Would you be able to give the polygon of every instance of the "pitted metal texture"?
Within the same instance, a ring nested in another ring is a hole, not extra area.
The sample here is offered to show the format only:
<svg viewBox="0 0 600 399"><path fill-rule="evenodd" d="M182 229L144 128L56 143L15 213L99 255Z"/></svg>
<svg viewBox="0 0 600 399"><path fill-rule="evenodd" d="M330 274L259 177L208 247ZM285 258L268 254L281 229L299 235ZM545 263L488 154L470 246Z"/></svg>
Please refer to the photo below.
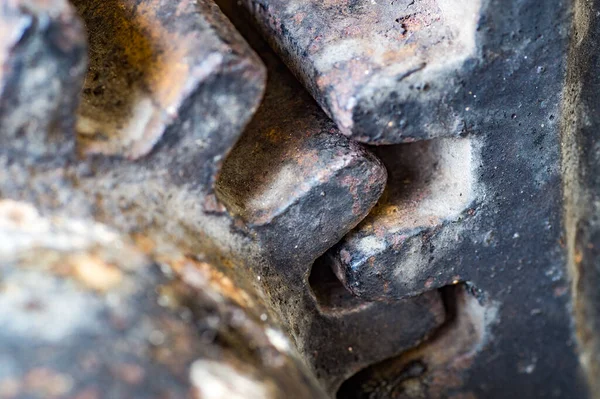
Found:
<svg viewBox="0 0 600 399"><path fill-rule="evenodd" d="M192 397L197 398L593 398L584 381L584 370L593 389L597 372L594 225L594 100L593 57L595 26L588 20L598 6L580 1L488 0L342 1L216 0L183 1L139 0L80 1L7 0L0 5L0 316L0 398Z"/></svg>

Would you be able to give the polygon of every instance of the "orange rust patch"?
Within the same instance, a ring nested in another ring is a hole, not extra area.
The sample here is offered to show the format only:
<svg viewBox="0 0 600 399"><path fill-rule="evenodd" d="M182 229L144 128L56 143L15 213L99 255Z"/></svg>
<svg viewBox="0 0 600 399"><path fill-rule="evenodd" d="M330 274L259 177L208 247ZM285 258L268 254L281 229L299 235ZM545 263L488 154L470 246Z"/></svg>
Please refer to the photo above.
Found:
<svg viewBox="0 0 600 399"><path fill-rule="evenodd" d="M184 35L171 31L164 26L157 12L162 6L158 0L139 2L134 10L126 3L115 0L89 2L73 1L87 23L90 43L90 66L79 111L80 116L77 127L80 150L84 153L125 154L133 158L145 155L161 135L173 116L172 112L184 100L190 75L190 68L186 59L189 48L190 35Z"/></svg>
<svg viewBox="0 0 600 399"><path fill-rule="evenodd" d="M145 235L139 233L135 233L132 237L137 247L145 253L150 254L154 251L156 247L156 243L149 237Z"/></svg>
<svg viewBox="0 0 600 399"><path fill-rule="evenodd" d="M281 133L281 132L274 128L273 128L269 130L269 131L266 135L267 140L272 144L276 144L280 142L285 138Z"/></svg>
<svg viewBox="0 0 600 399"><path fill-rule="evenodd" d="M115 288L123 281L123 273L116 267L105 262L96 256L85 254L70 256L67 261L71 269L73 277L88 288L98 291L105 292Z"/></svg>
<svg viewBox="0 0 600 399"><path fill-rule="evenodd" d="M583 256L582 252L578 249L577 248L575 252L574 259L575 263L579 265L583 260Z"/></svg>
<svg viewBox="0 0 600 399"><path fill-rule="evenodd" d="M206 283L224 297L229 299L243 307L249 307L253 305L253 301L246 291L236 286L231 279L211 265L209 263L193 259L189 257L181 257L176 259L163 259L162 261L170 266L177 274L181 276L185 282L198 289L203 289Z"/></svg>

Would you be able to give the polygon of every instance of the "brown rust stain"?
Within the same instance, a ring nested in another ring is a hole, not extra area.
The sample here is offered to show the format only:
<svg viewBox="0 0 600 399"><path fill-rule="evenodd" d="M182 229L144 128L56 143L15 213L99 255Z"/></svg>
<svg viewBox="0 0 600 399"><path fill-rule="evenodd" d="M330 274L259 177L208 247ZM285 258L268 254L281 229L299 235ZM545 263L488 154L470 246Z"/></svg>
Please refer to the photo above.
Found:
<svg viewBox="0 0 600 399"><path fill-rule="evenodd" d="M99 257L89 254L70 255L67 259L67 263L70 267L72 271L72 276L78 281L89 288L101 292L106 292L119 286L123 280L123 273L114 265L108 263Z"/></svg>
<svg viewBox="0 0 600 399"><path fill-rule="evenodd" d="M259 3L264 7L258 7L256 0L244 0L245 5L251 9L260 26L292 69L336 123L342 132L358 140L375 144L385 144L405 142L426 136L410 125L419 125L416 120L407 125L396 124L391 130L383 123L373 122L364 114L371 114L379 121L390 119L400 122L397 112L389 109L395 102L400 106L415 101L414 81L419 80L433 88L446 87L443 80L468 58L476 56L475 34L480 5L479 0L464 2L457 0L408 0L380 1L264 0ZM434 135L443 136L449 133L440 129ZM405 79L418 72L409 83Z"/></svg>
<svg viewBox="0 0 600 399"><path fill-rule="evenodd" d="M133 233L131 237L137 248L141 250L145 254L150 254L154 252L156 248L156 242L150 237L144 234L140 233Z"/></svg>
<svg viewBox="0 0 600 399"><path fill-rule="evenodd" d="M165 26L158 13L163 6L159 0L140 1L136 8L130 0L112 0L88 2L77 0L73 2L87 25L90 44L90 66L84 86L77 125L79 146L82 153L123 154L133 158L146 154L162 134L183 98L186 84L189 79L190 69L185 57L189 49L189 37Z"/></svg>
<svg viewBox="0 0 600 399"><path fill-rule="evenodd" d="M159 257L157 260L170 266L176 274L182 276L183 280L191 286L197 289L206 289L207 285L211 289L244 308L249 308L255 306L254 301L250 295L243 289L236 285L230 277L210 264L206 262L198 260L188 256L182 257L172 258ZM168 289L163 292L169 296Z"/></svg>

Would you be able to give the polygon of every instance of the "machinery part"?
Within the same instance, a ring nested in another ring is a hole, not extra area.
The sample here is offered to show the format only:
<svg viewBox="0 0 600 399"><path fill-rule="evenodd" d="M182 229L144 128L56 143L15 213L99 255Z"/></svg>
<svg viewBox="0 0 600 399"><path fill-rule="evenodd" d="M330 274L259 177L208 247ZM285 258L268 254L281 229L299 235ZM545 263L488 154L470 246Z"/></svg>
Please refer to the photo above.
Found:
<svg viewBox="0 0 600 399"><path fill-rule="evenodd" d="M361 222L360 226L348 234L324 258L336 272L337 276L354 295L369 300L387 300L415 295L428 288L428 281L423 286L414 276L415 270L428 256L421 251L423 239L433 239L445 233L445 226L459 221L475 199L476 189L475 163L478 157L477 145L467 138L429 140L394 146L384 146L373 148L374 152L383 160L390 174L386 191L374 210ZM451 284L455 279L454 275L446 274L444 285Z"/></svg>
<svg viewBox="0 0 600 399"><path fill-rule="evenodd" d="M359 301L352 303L327 301L333 290L344 291L339 282L328 287L327 270L313 262L363 218L377 201L385 185L386 172L381 162L359 145L350 141L340 133L267 46L251 29L244 29L242 18L233 12L232 2L220 1L221 5L261 56L267 66L269 77L265 98L255 117L225 162L217 186L217 193L229 210L238 217L261 244L264 259L255 272L264 284L271 303L281 316L300 352L328 392L334 394L345 379L367 366L404 351L420 342L444 322L445 312L439 295L435 290L421 297L390 304ZM314 284L312 292L309 282L310 269Z"/></svg>
<svg viewBox="0 0 600 399"><path fill-rule="evenodd" d="M572 295L575 330L580 346L582 365L586 372L593 397L600 397L600 339L597 333L600 326L600 299L598 289L600 274L598 266L600 241L598 222L600 212L598 208L600 159L598 153L597 127L600 123L600 109L598 105L597 94L600 87L600 81L597 75L599 64L594 54L600 43L600 26L594 16L600 11L600 2L575 1L575 7L573 40L569 51L567 80L564 90L564 105L562 123L563 182L565 209L565 242L567 253L567 264L572 282Z"/></svg>
<svg viewBox="0 0 600 399"><path fill-rule="evenodd" d="M477 64L483 48L494 52L502 44L497 42L497 34L493 29L487 30L484 24L494 24L487 18L489 14L508 12L504 4L498 3L499 11L490 3L479 0L432 0L360 1L244 0L245 5L251 10L262 29L290 67L345 134L359 141L374 144L394 144L428 138L459 135L471 119L464 112L465 106L488 99L473 101L467 90L482 95L491 87L477 75L482 73L489 78L486 63Z"/></svg>
<svg viewBox="0 0 600 399"><path fill-rule="evenodd" d="M87 25L90 45L90 64L83 91L77 126L82 152L124 155L134 159L148 153L177 117L179 123L194 122L187 110L195 103L210 103L219 109L206 112L215 118L193 127L197 140L210 147L230 148L237 138L238 134L254 111L261 96L262 86L255 84L263 79L264 71L254 55L239 39L235 31L214 3L208 1L175 3L156 1L113 0L101 2L74 0L74 4ZM221 134L219 142L210 142L211 132L218 128Z"/></svg>
<svg viewBox="0 0 600 399"><path fill-rule="evenodd" d="M462 381L464 370L468 368L479 350L484 346L489 335L486 329L493 309L486 309L469 291L469 287L462 285L444 288L445 303L450 305L448 309L449 315L447 322L435 335L412 350L366 369L346 381L337 394L340 398L393 398L397 397L428 398L461 396Z"/></svg>
<svg viewBox="0 0 600 399"><path fill-rule="evenodd" d="M141 397L245 397L246 393L266 397L325 397L322 390L300 360L253 286L253 279L228 247L244 247L253 245L246 237L228 234L232 220L215 204L212 186L218 166L261 97L264 86L264 66L221 15L218 32L224 32L218 50L231 63L210 72L215 75L201 84L201 90L179 110L176 130L151 154L134 162L116 158L93 157L77 160L72 144L68 155L35 136L23 136L25 151L44 145L41 157L15 152L11 144L0 147L0 161L4 172L0 178L0 259L2 270L2 289L0 293L0 319L6 322L0 337L3 350L0 356L0 398L29 397L48 398ZM66 2L54 2L65 9L37 14L36 18L54 28L53 35L67 34L72 26L81 26ZM4 47L2 61L22 62L21 71L31 71L38 47ZM3 114L2 135L10 133L3 117L17 119L29 115L30 103L13 101L14 92L2 91L3 104L16 104L9 114ZM51 134L47 127L61 116L49 112L42 115L39 134ZM11 37L21 35L22 25L1 23ZM63 79L64 70L48 68L48 81ZM46 30L33 30L29 42L45 41ZM62 60L63 54L49 53L50 66ZM203 5L217 17L218 8L207 0ZM216 40L215 30L207 29L206 41ZM75 143L74 125L64 131ZM204 13L195 12L200 25L206 24ZM48 2L26 2L36 10ZM77 98L65 97L74 112ZM220 105L238 105L239 114ZM219 244L209 238L222 230ZM17 94L33 95L23 86ZM94 30L94 20L87 20L88 30ZM71 23L57 23L68 14ZM220 80L232 72L236 79ZM145 136L151 148L154 137ZM198 143L206 135L207 143Z"/></svg>
<svg viewBox="0 0 600 399"><path fill-rule="evenodd" d="M171 277L166 277L157 264L107 226L66 219L59 220L42 218L32 206L3 199L0 203L2 286L0 294L0 318L5 326L0 334L3 349L0 358L0 398L192 397L197 398L224 397L234 398L255 397L323 397L319 387L310 380L300 363L289 351L290 345L281 331L264 322L252 307L253 297L245 291L237 288L214 265L198 260L182 258L171 259L161 267L173 266Z"/></svg>
<svg viewBox="0 0 600 399"><path fill-rule="evenodd" d="M320 204L311 204L324 188L332 187L331 195L340 194L336 225L321 224L322 242L315 246L310 236L301 237L307 252L290 266L287 275L262 272L267 268L273 270L285 254L272 252L273 244L266 237L282 227L272 223L261 231L261 241L242 231L240 223L232 220L214 197L212 183L231 142L226 133L238 134L245 116L252 112L252 106L240 107L240 115L231 115L230 124L223 120L223 112L233 112L213 100L221 86L200 85L206 95L196 97L178 112L179 117L149 154L132 162L120 158L90 157L79 161L75 157L15 158L10 148L2 148L2 163L12 176L0 180L1 197L32 202L44 217L101 223L131 238L136 248L179 278L183 287L202 297L189 299L190 307L213 308L214 289L198 283L215 276L236 308L222 307L182 322L183 334L199 334L191 325L210 325L207 346L177 358L172 392L176 394L189 390L196 374L213 378L215 384L223 384L222 374L212 375L210 370L241 370L272 397L293 391L295 397L318 397L322 394L294 355L294 350L279 331L277 315L268 310L261 293L264 287L281 296L286 285L292 287L286 295L289 308L280 311L288 328L303 306L314 314L313 332L321 331L322 341L311 341L311 318L304 319L296 328L304 343L303 351L314 358L311 367L322 372L321 379L330 383L326 388L333 392L345 378L371 363L401 352L415 345L444 321L444 310L438 294L433 292L420 298L393 305L366 304L353 314L331 318L318 314L307 281L312 261L360 220L377 200L377 191L365 201L358 194L358 188L374 185L384 188L385 172L374 157L342 136L328 134L333 127L303 93L301 87L284 75L283 86L288 92L285 106L291 110L298 103L290 100L297 96L317 116L297 118L314 129L314 134L292 144L314 145L316 155L326 160L339 159L340 173L322 174L324 179L307 192L301 192L297 199L308 210L317 208ZM81 278L100 286L94 279L94 271L110 281L123 274L114 268L128 259L108 250L108 259L86 252L77 255L88 261L81 266L77 264L53 280L61 287ZM163 310L155 304L163 297L134 295L164 284L161 276L148 277L144 274L129 276L130 284L141 290L123 294L124 306L139 317L156 313L157 317L178 318L181 312ZM125 326L124 330L100 332L92 339L116 361L128 354L112 347L114 339L136 333ZM260 95L264 73L248 76L248 85L259 89L250 92L239 91L234 80L223 94L234 104L236 96ZM60 369L48 375L78 391L91 377ZM24 363L21 374L7 376L8 395L33 392L19 377L26 378L33 366ZM151 357L141 356L130 361L138 365L127 370L150 376L160 374L161 364ZM132 388L118 379L105 389L137 396L153 395L159 387L151 383L145 391L134 383ZM384 334L379 349L369 352L362 349L371 343L371 335L361 331L364 323L375 319ZM80 292L76 293L98 303L100 314L111 311L110 293ZM73 347L61 352L67 364L77 366L77 355L82 342L73 339ZM386 326L407 319L406 333L401 335ZM272 153L284 153L294 148L284 141L272 147ZM319 170L327 172L327 164L316 162L307 172L306 177ZM71 258L70 252L56 254L42 245L52 259ZM142 348L152 348L145 332L137 337ZM323 350L328 337L338 341L338 346ZM89 32L103 18L86 20ZM350 177L372 169L372 176L356 176L356 187ZM22 336L11 335L8 339L18 348ZM170 334L169 328L155 328L162 337ZM296 390L298 380L310 382L304 389ZM344 324L358 334L347 338ZM118 154L129 156L124 146L117 146ZM31 286L21 286L22 291L34 296ZM245 45L234 35L226 40ZM165 374L163 384L170 386L170 374ZM281 355L273 354L273 346L278 344ZM108 370L119 366L105 360ZM292 138L298 129L282 133ZM61 299L60 290L47 293ZM251 70L262 71L259 63ZM291 215L296 222L302 215ZM338 356L342 347L346 357ZM210 365L208 372L199 366ZM119 132L113 140L122 140ZM55 343L48 346L59 351ZM217 131L225 136L215 138ZM356 201L357 207L346 206ZM265 333L270 342L264 344ZM353 353L351 345L361 354ZM222 348L221 339L228 341ZM330 125L321 130L320 124ZM206 142L198 143L206 135ZM275 183L275 191L282 189Z"/></svg>
<svg viewBox="0 0 600 399"><path fill-rule="evenodd" d="M385 63L368 67L397 97L368 79L360 65L353 70L361 75L329 75L324 96L304 72L318 65L302 45L287 46L281 37L294 37L290 22L305 27L312 22L332 39L318 48L344 58L358 47L337 47L336 28L367 15L347 33L354 36L400 3L336 2L287 2L284 15L281 1L255 0L270 19L262 29L335 120L330 121L264 44L247 28L234 1L218 1L269 66L269 82L265 100L234 149L234 143L258 107L265 85L265 67L211 0L171 2L121 0L74 2L89 35L90 68L83 86L83 35L69 35L82 27L67 3L61 1L9 0L2 8L2 34L0 90L0 171L0 258L4 291L0 289L0 320L6 321L0 343L14 354L0 357L0 397L44 397L117 395L151 397L166 390L176 396L356 397L371 396L472 398L477 397L588 397L569 325L569 290L563 262L568 255L575 270L590 270L594 256L583 235L572 234L589 216L588 207L563 219L560 162L561 89L565 80L566 48L572 47L571 63L585 58L569 35L574 4L556 1L542 6L532 0L470 2L463 8L451 1L416 1L410 6L419 12L398 22L415 33L397 41L404 48L390 54L399 70L388 70ZM66 68L43 69L44 78L59 85L39 90L48 99L62 86L66 94L82 91L77 124L59 114L78 109L75 95L36 114L27 85L38 55ZM587 321L590 288L579 283L574 289L583 348L595 346ZM90 312L73 312L57 330L36 331L47 316L82 302ZM351 104L353 84L364 85L350 123L334 104ZM368 150L339 133L371 142L400 144ZM42 21L24 37L19 15ZM64 122L64 139L49 140L55 121ZM455 11L473 9L474 19L462 23ZM381 76L406 70L397 86ZM585 130L577 130L570 147L589 136ZM568 247L561 247L562 224L567 221ZM99 361L84 363L78 356L89 351ZM30 114L41 129L24 130ZM584 184L565 189L568 202ZM62 52L51 52L55 37L61 38ZM47 341L55 333L67 333L68 340ZM376 39L385 24L371 24ZM324 11L303 16L302 7ZM327 20L333 9L347 13ZM594 377L594 361L583 363ZM411 62L428 64L412 72ZM20 91L4 90L16 81ZM390 39L368 45L390 46ZM382 108L369 108L383 98ZM72 148L77 140L80 159Z"/></svg>
<svg viewBox="0 0 600 399"><path fill-rule="evenodd" d="M435 27L453 20L450 2L336 2L255 0L242 2L268 40L344 133L365 143L386 144L429 138L430 144L408 144L418 148L443 149L443 136L453 135L469 148L471 160L462 159L457 170L423 181L405 203L395 196L405 185L394 176L404 173L394 168L401 162L397 154L415 153L408 149L376 148L392 169L385 197L369 216L320 261L332 265L348 288L366 300L395 301L454 283L467 282L477 288L497 311L488 342L465 372L460 393L477 397L586 397L570 325L568 277L564 265L562 194L560 118L569 44L577 39L571 33L575 2L540 3L529 0L472 2L454 9L475 10L475 23L468 19L460 31L473 35L475 47L462 62L452 64L442 51L434 62L403 76L399 84L391 84L368 65L374 50L389 49L389 40L377 40L390 18L405 15L407 6L424 15L439 16L439 21L419 24L421 31L413 36L415 48L426 47ZM456 191L442 190L440 204L451 205L452 212L421 212L435 197L440 182L466 182L456 174L467 177L469 192L463 203L444 196ZM427 152L423 165L417 155L409 170L418 170L417 177L425 176L431 152ZM371 91L370 78L387 86L395 95ZM401 65L416 62L432 53L414 50ZM381 210L397 208L404 218L396 218ZM443 151L433 163L447 164L443 157L453 152ZM407 39L396 42L404 47Z"/></svg>

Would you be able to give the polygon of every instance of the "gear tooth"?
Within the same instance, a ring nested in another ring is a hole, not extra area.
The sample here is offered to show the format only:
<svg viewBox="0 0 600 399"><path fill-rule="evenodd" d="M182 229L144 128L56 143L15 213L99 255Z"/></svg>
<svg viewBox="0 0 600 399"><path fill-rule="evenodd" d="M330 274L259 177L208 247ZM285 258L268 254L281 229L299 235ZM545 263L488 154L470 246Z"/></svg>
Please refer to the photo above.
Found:
<svg viewBox="0 0 600 399"><path fill-rule="evenodd" d="M393 303L368 303L352 296L334 277L328 279L328 265L312 263L325 251L362 220L379 199L385 186L387 174L381 161L363 147L343 136L265 43L239 21L232 18L265 62L269 73L269 81L263 104L226 161L216 186L216 192L229 211L242 220L260 242L267 267L254 269L267 288L272 305L279 309L302 354L329 394L333 395L344 379L365 367L412 347L444 322L445 313L439 293L434 291L419 297ZM234 16L235 8L227 1L219 1ZM377 335L377 342L373 342L373 333Z"/></svg>
<svg viewBox="0 0 600 399"><path fill-rule="evenodd" d="M0 0L0 398L327 398L590 398L600 393L599 199L598 90L600 0L70 0ZM240 11L255 19L274 51L247 24ZM587 372L591 390L580 379Z"/></svg>
<svg viewBox="0 0 600 399"><path fill-rule="evenodd" d="M252 14L261 31L343 133L358 141L370 144L396 144L431 138L457 136L462 130L462 113L463 79L471 78L468 64L478 60L481 51L477 25L486 12L481 0L381 1L244 0L243 3Z"/></svg>
<svg viewBox="0 0 600 399"><path fill-rule="evenodd" d="M15 153L39 157L48 155L58 157L72 153L75 139L74 128L74 115L86 66L86 44L82 24L67 0L45 1L27 1L7 0L0 3L0 146Z"/></svg>
<svg viewBox="0 0 600 399"><path fill-rule="evenodd" d="M464 274L466 268L459 266L452 268L436 265L435 260L444 258L444 254L455 245L456 228L453 223L459 220L466 224L471 217L467 208L479 200L476 185L477 145L473 140L466 138L445 138L391 146L374 147L374 152L381 158L390 172L385 195L373 210L358 227L349 233L323 258L330 265L348 290L367 301L390 301L417 295L452 284L458 275Z"/></svg>
<svg viewBox="0 0 600 399"><path fill-rule="evenodd" d="M465 367L464 363L456 360L467 358L479 350L485 343L485 319L481 314L491 315L498 311L494 304L482 305L470 292L466 285L460 284L455 286L445 287L441 290L447 312L445 323L432 335L428 337L411 350L366 368L351 377L343 383L338 392L338 397L351 398L361 397L360 392L368 392L374 397L394 397L396 392L416 392L410 398L432 397L440 397L440 393L448 389L448 381L453 378L458 380ZM391 388L389 381L395 381ZM390 395L390 391L395 393Z"/></svg>
<svg viewBox="0 0 600 399"><path fill-rule="evenodd" d="M149 153L160 140L170 148L177 145L180 150L174 157L175 169L185 168L186 162L198 161L190 153L203 153L206 162L213 163L209 158L222 158L233 144L258 105L264 88L265 72L259 60L211 0L192 2L168 2L153 0L137 2L122 0L94 1L74 0L78 12L86 22L90 43L90 66L83 91L77 126L80 151L85 154L99 153L137 159ZM216 173L216 165L210 173Z"/></svg>
<svg viewBox="0 0 600 399"><path fill-rule="evenodd" d="M383 164L364 148L343 136L292 76L263 44L265 59L269 67L270 81L263 104L226 161L217 184L217 192L232 214L237 215L264 237L264 244L271 246L278 259L297 258L297 262L309 264L321 253L340 239L343 234L360 222L377 201L385 186L386 174ZM320 240L312 239L316 235Z"/></svg>

